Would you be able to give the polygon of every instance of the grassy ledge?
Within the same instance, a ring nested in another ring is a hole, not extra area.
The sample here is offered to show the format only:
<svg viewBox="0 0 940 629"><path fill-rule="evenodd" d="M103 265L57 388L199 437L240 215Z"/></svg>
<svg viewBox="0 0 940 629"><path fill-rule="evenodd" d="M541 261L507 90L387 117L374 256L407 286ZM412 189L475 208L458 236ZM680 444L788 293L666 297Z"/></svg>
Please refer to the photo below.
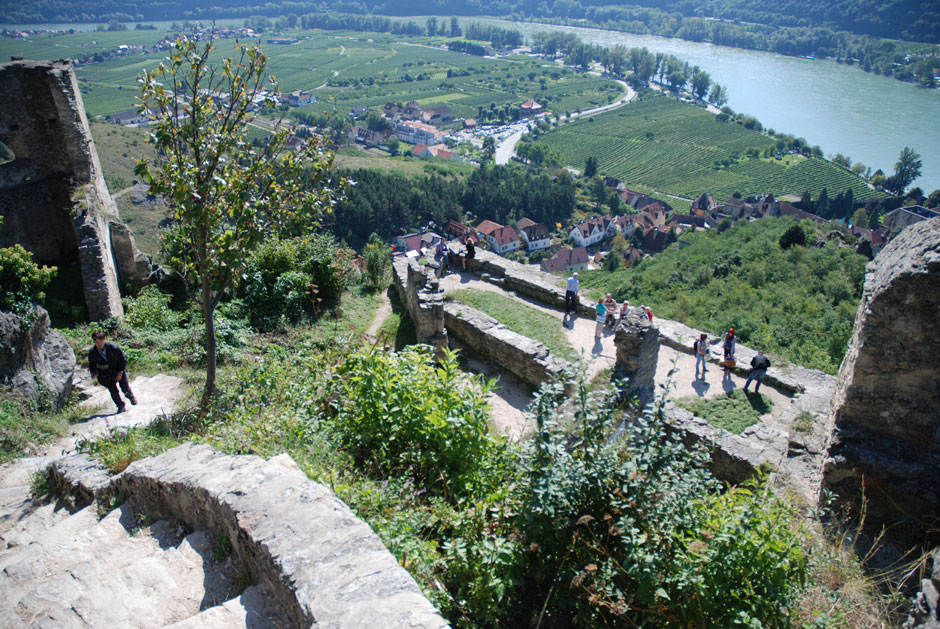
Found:
<svg viewBox="0 0 940 629"><path fill-rule="evenodd" d="M767 413L772 409L773 403L770 398L762 394L750 392L746 393L741 390L735 390L730 393L713 398L705 399L694 396L685 397L676 400L676 404L704 419L712 426L726 430L735 434L740 434L748 427L758 422L761 416Z"/></svg>

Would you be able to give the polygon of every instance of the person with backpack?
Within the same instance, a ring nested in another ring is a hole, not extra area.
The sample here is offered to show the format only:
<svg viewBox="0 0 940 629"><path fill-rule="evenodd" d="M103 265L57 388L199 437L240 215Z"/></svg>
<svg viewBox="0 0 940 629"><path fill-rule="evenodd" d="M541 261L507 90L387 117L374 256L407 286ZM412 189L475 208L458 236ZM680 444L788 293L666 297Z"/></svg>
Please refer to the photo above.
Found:
<svg viewBox="0 0 940 629"><path fill-rule="evenodd" d="M702 333L699 339L693 343L693 351L696 357L695 375L697 379L699 376L699 366L701 366L701 376L704 380L704 376L707 371L706 361L710 356L710 351L706 333Z"/></svg>
<svg viewBox="0 0 940 629"><path fill-rule="evenodd" d="M758 354L750 361L751 368L745 384L743 390L748 393L748 388L752 380L756 381L755 388L755 393L759 392L760 386L771 364L769 360L764 354L763 350L758 350Z"/></svg>
<svg viewBox="0 0 940 629"><path fill-rule="evenodd" d="M725 375L726 377L730 377L731 369L735 363L735 353L736 339L734 329L730 327L723 340L723 360Z"/></svg>

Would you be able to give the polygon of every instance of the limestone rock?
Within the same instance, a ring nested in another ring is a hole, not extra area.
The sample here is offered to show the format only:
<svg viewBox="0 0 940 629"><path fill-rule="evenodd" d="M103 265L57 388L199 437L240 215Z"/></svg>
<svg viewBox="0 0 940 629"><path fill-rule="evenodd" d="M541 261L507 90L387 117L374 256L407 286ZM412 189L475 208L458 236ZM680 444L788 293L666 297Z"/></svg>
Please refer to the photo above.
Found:
<svg viewBox="0 0 940 629"><path fill-rule="evenodd" d="M38 401L46 388L51 393L51 401L57 409L62 407L67 400L71 389L76 360L74 353L63 334L51 329L48 314L43 308L34 305L31 315L32 321L29 325L20 317L11 313L0 313L0 380L27 400Z"/></svg>
<svg viewBox="0 0 940 629"><path fill-rule="evenodd" d="M940 344L940 219L931 219L908 227L868 265L864 290L848 351L841 367L832 403L829 422L832 427L822 485L835 493L840 503L860 513L863 494L867 500L866 524L876 528L887 526L891 537L919 540L940 515L940 366L936 355Z"/></svg>

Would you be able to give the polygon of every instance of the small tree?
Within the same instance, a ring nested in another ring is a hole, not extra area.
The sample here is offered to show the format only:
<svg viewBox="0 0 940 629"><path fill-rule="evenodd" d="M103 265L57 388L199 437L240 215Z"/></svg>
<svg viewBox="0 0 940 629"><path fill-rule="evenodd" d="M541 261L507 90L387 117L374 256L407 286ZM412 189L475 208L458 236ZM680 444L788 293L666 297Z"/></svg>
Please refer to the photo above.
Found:
<svg viewBox="0 0 940 629"><path fill-rule="evenodd" d="M202 45L185 37L177 39L166 62L141 76L140 110L154 109L158 119L149 137L164 157L158 167L142 160L134 172L150 185L150 193L162 196L170 205L175 223L163 241L169 265L184 278L192 296L202 307L206 334L206 383L200 407L206 413L216 388L216 339L214 312L225 291L236 285L253 250L271 234L297 232L315 225L323 212L329 211L334 191L328 187L332 156L321 151L316 139L307 140L299 151L284 150L290 131L280 124L262 147L253 146L247 136L247 125L253 118L253 109L267 82L266 57L258 47L235 44L236 56L222 59L218 66L208 63L214 46L211 40ZM277 91L277 83L270 77L271 94ZM267 99L265 105L273 108L273 100Z"/></svg>
<svg viewBox="0 0 940 629"><path fill-rule="evenodd" d="M379 240L370 238L370 242L365 247L363 251L363 256L365 260L365 271L369 282L375 288L379 288L382 284L390 264L391 247Z"/></svg>
<svg viewBox="0 0 940 629"><path fill-rule="evenodd" d="M898 160L895 165L895 191L900 194L916 179L921 175L922 160L920 155L913 149L909 147L904 147L899 154Z"/></svg>
<svg viewBox="0 0 940 629"><path fill-rule="evenodd" d="M584 171L584 175L586 178L590 178L594 177L597 173L598 169L598 165L597 158L592 155L587 157Z"/></svg>
<svg viewBox="0 0 940 629"><path fill-rule="evenodd" d="M779 240L779 245L781 248L786 250L795 245L802 246L806 246L806 234L802 227L799 223L793 223L781 237Z"/></svg>

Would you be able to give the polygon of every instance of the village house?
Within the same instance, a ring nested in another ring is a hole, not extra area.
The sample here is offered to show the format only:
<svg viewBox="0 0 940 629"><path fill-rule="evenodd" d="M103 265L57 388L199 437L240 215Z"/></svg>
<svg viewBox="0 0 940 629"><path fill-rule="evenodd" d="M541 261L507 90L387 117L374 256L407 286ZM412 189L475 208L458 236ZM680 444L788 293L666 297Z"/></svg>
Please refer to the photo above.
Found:
<svg viewBox="0 0 940 629"><path fill-rule="evenodd" d="M450 159L454 157L454 153L443 144L436 144L432 146L428 146L424 144L416 144L412 149L412 155L424 158L441 158Z"/></svg>
<svg viewBox="0 0 940 629"><path fill-rule="evenodd" d="M597 217L596 216L587 220L581 221L570 230L569 235L574 243L580 247L588 247L599 242L612 235L617 231L617 227L615 223L609 216Z"/></svg>
<svg viewBox="0 0 940 629"><path fill-rule="evenodd" d="M292 107L298 107L311 104L316 103L316 97L310 92L303 90L292 91L288 96L288 105Z"/></svg>
<svg viewBox="0 0 940 629"><path fill-rule="evenodd" d="M517 226L521 239L526 243L527 251L530 252L547 248L551 246L551 235L547 226L541 223L537 223L525 217L518 221Z"/></svg>
<svg viewBox="0 0 940 629"><path fill-rule="evenodd" d="M698 217L704 217L718 206L718 203L712 195L703 192L699 197L694 200L691 205L691 214Z"/></svg>
<svg viewBox="0 0 940 629"><path fill-rule="evenodd" d="M539 114L543 111L543 106L533 99L529 99L520 105L520 113L522 117L533 117Z"/></svg>
<svg viewBox="0 0 940 629"><path fill-rule="evenodd" d="M897 231L912 224L940 216L940 208L929 209L919 205L914 205L898 208L889 212L884 216L883 223L888 230Z"/></svg>
<svg viewBox="0 0 940 629"><path fill-rule="evenodd" d="M511 225L508 225L492 231L486 235L486 239L489 243L494 251L502 255L519 249L522 243L517 232Z"/></svg>
<svg viewBox="0 0 940 629"><path fill-rule="evenodd" d="M475 244L480 244L480 238L476 232L470 227L456 221L450 219L444 228L444 232L460 242L465 244L468 239Z"/></svg>
<svg viewBox="0 0 940 629"><path fill-rule="evenodd" d="M442 134L433 126L418 122L412 121L400 121L394 126L395 135L403 142L414 145L419 144L432 145L437 143Z"/></svg>
<svg viewBox="0 0 940 629"><path fill-rule="evenodd" d="M132 109L111 114L106 117L106 120L113 123L126 126L129 125L145 124L149 122L151 118L149 113L140 114L136 109Z"/></svg>
<svg viewBox="0 0 940 629"><path fill-rule="evenodd" d="M586 248L582 247L569 248L567 247L561 247L552 257L541 261L540 266L543 271L551 273L570 271L579 271L588 269L589 257Z"/></svg>

